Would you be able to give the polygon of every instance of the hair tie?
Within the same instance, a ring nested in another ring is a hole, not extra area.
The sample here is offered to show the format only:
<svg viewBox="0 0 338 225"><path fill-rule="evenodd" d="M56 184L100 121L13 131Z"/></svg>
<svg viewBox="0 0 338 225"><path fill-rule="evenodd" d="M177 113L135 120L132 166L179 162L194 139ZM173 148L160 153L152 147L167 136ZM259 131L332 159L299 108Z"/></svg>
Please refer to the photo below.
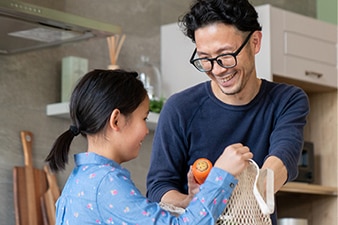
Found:
<svg viewBox="0 0 338 225"><path fill-rule="evenodd" d="M80 134L80 131L78 127L74 125L71 125L69 129L71 131L74 136L76 136Z"/></svg>

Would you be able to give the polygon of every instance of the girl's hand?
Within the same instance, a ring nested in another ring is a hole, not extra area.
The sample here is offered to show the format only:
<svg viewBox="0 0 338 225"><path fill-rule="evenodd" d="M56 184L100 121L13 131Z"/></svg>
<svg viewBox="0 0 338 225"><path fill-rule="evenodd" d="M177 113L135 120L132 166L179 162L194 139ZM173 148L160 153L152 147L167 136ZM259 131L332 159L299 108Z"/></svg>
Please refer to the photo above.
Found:
<svg viewBox="0 0 338 225"><path fill-rule="evenodd" d="M248 165L249 161L247 161L253 157L253 155L248 147L243 145L239 143L238 143L227 146L221 155L217 160L214 165L214 166L222 169L235 176L239 175Z"/></svg>

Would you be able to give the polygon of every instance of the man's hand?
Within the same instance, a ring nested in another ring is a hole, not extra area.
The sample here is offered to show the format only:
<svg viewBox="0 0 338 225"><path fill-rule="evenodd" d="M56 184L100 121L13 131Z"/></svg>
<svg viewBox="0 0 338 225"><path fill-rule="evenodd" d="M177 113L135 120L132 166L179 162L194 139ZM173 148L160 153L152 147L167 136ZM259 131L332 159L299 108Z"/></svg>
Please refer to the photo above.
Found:
<svg viewBox="0 0 338 225"><path fill-rule="evenodd" d="M193 196L199 192L200 185L197 183L193 175L192 171L192 167L190 165L190 169L187 175L188 183L188 191L189 195L191 198L191 200Z"/></svg>

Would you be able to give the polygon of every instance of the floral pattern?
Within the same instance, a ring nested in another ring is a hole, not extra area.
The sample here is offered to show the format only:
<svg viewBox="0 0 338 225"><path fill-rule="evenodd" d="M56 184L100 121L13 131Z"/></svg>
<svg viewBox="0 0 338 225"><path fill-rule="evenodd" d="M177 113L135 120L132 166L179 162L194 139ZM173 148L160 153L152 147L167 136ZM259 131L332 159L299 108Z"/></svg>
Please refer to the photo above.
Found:
<svg viewBox="0 0 338 225"><path fill-rule="evenodd" d="M194 224L214 224L217 218L223 211L233 190L238 181L231 175L222 170L215 168L212 169L205 183L201 186L200 191L194 198L184 213L177 217L162 209L159 204L150 202L144 197L131 180L129 171L125 169L115 162L106 158L93 153L80 153L75 156L75 168L68 179L60 197L57 202L56 225L91 224L145 225L158 224L174 225L183 224L187 225Z"/></svg>

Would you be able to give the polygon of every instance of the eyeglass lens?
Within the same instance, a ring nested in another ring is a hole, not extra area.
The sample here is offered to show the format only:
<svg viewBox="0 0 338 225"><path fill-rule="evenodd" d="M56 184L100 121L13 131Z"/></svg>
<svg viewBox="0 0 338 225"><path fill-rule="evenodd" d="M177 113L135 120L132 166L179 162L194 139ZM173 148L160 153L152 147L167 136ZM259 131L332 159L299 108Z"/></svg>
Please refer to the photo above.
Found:
<svg viewBox="0 0 338 225"><path fill-rule="evenodd" d="M213 67L213 60L215 60L219 66L226 68L234 67L236 64L236 60L235 56L227 54L228 55L221 55L219 56L214 59L203 58L201 59L196 59L193 63L197 69L205 71L211 71Z"/></svg>

